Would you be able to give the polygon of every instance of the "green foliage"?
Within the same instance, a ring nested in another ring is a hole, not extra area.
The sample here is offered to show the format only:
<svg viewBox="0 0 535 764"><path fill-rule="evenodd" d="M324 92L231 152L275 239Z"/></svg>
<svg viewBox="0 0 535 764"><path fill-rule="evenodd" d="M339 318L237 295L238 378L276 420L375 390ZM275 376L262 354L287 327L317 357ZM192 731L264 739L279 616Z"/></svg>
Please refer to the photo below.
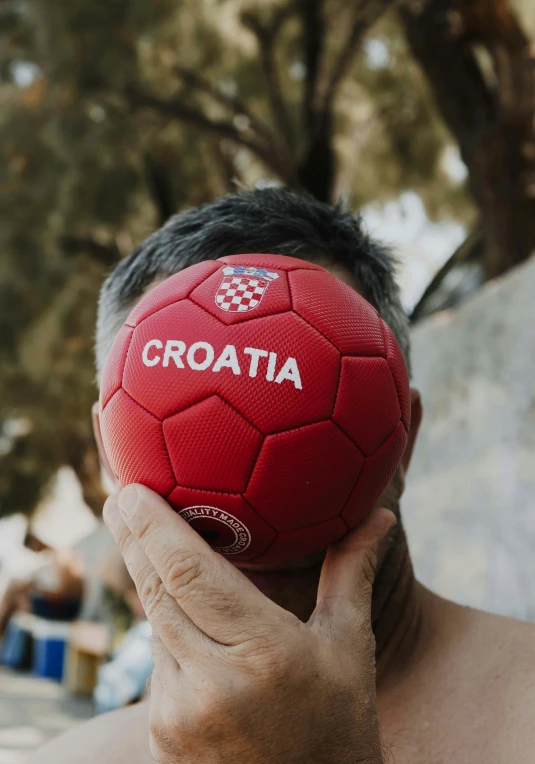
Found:
<svg viewBox="0 0 535 764"><path fill-rule="evenodd" d="M419 191L433 217L463 216L467 206L465 190L452 182L440 168L442 154L450 139L433 106L419 70L411 60L395 18L386 16L373 28L373 36L389 52L384 64L372 66L363 45L366 29L389 3L360 3L368 15L360 18L359 4L314 0L257 4L229 0L175 3L170 0L111 0L107 3L5 0L0 13L0 514L31 511L60 464L71 464L79 473L88 503L98 512L100 498L89 407L97 395L94 379L92 345L98 289L109 268L176 210L205 202L239 185L274 179L298 187L314 176L316 187L306 187L326 199L350 192L357 204L393 198L408 187Z"/></svg>

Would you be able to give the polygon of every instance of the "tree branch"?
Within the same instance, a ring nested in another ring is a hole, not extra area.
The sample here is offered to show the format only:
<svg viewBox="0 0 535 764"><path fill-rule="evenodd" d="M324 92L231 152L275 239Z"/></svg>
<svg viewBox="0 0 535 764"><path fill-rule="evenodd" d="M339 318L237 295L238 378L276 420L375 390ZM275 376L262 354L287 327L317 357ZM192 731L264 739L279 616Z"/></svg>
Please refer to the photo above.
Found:
<svg viewBox="0 0 535 764"><path fill-rule="evenodd" d="M333 104L338 87L350 66L357 52L360 39L393 0L358 0L350 31L346 39L342 44L330 75L326 75L324 83L320 83L320 68L325 36L321 0L302 0L305 52L307 64L307 77L304 108L306 128L308 128L308 144L299 167L299 179L304 188L321 201L331 202L336 170L336 160L333 142Z"/></svg>
<svg viewBox="0 0 535 764"><path fill-rule="evenodd" d="M176 211L174 207L172 189L165 172L150 155L145 155L145 164L149 191L158 213L158 220L160 226L164 224L172 214Z"/></svg>
<svg viewBox="0 0 535 764"><path fill-rule="evenodd" d="M225 190L233 187L244 188L246 185L233 161L219 141L213 141L210 147L213 157L214 163L219 169Z"/></svg>
<svg viewBox="0 0 535 764"><path fill-rule="evenodd" d="M257 38L261 58L267 85L267 89L274 121L278 134L282 137L288 158L292 158L293 133L285 102L282 93L278 70L274 56L275 40L283 24L295 11L293 4L289 3L288 5L277 10L269 25L261 22L257 15L252 11L246 11L241 15L242 22Z"/></svg>
<svg viewBox="0 0 535 764"><path fill-rule="evenodd" d="M428 303L430 299L438 290L449 273L456 267L460 265L483 257L484 243L483 231L481 226L478 226L453 253L444 264L437 272L424 291L411 313L410 318L410 323L415 323L423 316Z"/></svg>
<svg viewBox="0 0 535 764"><path fill-rule="evenodd" d="M204 93L231 111L236 115L242 114L247 117L251 126L256 132L267 140L272 142L272 134L268 127L249 110L245 104L239 97L227 95L211 83L196 72L177 66L175 70L180 79L191 89Z"/></svg>
<svg viewBox="0 0 535 764"><path fill-rule="evenodd" d="M65 235L60 238L60 245L63 251L68 255L88 254L94 259L108 267L116 264L121 258L121 254L115 243L104 244L91 237L84 237L72 235Z"/></svg>
<svg viewBox="0 0 535 764"><path fill-rule="evenodd" d="M359 43L363 36L386 10L393 0L361 0L356 5L356 9L350 32L335 62L323 96L323 112L330 110L339 85L345 75L357 52Z"/></svg>
<svg viewBox="0 0 535 764"><path fill-rule="evenodd" d="M318 99L318 85L325 40L325 26L323 16L323 0L301 0L300 4L303 28L304 61L306 69L306 75L303 100L303 116L304 128L311 136L314 134L319 104Z"/></svg>
<svg viewBox="0 0 535 764"><path fill-rule="evenodd" d="M185 105L176 100L167 101L134 87L130 87L126 94L133 106L138 109L150 108L166 116L175 118L183 122L194 125L214 134L227 138L239 145L246 147L256 156L263 161L265 165L280 175L283 179L287 179L288 175L282 163L278 162L275 152L270 152L269 148L261 143L247 137L238 130L232 123L221 120L214 120L205 115L202 111Z"/></svg>
<svg viewBox="0 0 535 764"><path fill-rule="evenodd" d="M289 161L288 157L280 152L277 146L264 144L260 141L247 137L230 122L212 119L199 110L185 105L176 100L168 101L132 87L126 91L131 103L136 108L150 108L162 114L196 126L220 136L227 138L238 145L245 147L261 160L270 170L277 174L284 183L293 188L300 187L293 161Z"/></svg>

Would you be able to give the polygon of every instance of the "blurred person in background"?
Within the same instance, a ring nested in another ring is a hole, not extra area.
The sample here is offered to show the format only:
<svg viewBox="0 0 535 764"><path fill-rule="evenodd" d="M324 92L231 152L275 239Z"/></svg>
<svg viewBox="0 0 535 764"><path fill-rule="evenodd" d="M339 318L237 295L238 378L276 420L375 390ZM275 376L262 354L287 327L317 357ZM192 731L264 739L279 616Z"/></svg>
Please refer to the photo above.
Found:
<svg viewBox="0 0 535 764"><path fill-rule="evenodd" d="M58 547L53 546L54 528L43 539L40 534L40 527L34 528L31 522L23 535L14 533L8 550L4 550L0 562L0 635L3 634L11 616L16 612L29 612L46 619L69 621L77 618L84 621L109 622L114 633L123 634L133 623L145 618L134 585L108 530L102 522L97 522L91 531L72 543L63 537ZM46 520L39 525L46 528L48 524Z"/></svg>
<svg viewBox="0 0 535 764"><path fill-rule="evenodd" d="M23 547L14 555L0 573L0 638L4 633L10 617L16 612L30 612L59 620L71 620L80 612L84 586L84 573L83 562L74 549L53 549L42 543L34 536L29 534Z"/></svg>
<svg viewBox="0 0 535 764"><path fill-rule="evenodd" d="M152 667L150 644L150 628L133 582L117 547L113 544L111 535L103 523L98 523L92 531L70 547L53 548L39 536L39 529L27 530L23 539L14 533L8 552L0 557L0 639L3 637L12 616L30 613L48 621L102 622L107 627L111 658L100 667L93 697L96 713L123 707L139 699L144 695ZM22 662L17 668L28 668L21 655Z"/></svg>

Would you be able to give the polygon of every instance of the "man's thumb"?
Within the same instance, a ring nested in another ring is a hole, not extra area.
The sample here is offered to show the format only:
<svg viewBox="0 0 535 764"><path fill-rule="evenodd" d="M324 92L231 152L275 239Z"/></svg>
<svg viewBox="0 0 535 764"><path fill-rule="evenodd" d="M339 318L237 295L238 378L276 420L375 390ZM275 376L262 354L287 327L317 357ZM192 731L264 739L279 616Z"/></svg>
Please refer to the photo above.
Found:
<svg viewBox="0 0 535 764"><path fill-rule="evenodd" d="M328 620L332 623L340 615L347 626L347 619L360 616L371 620L371 607L372 589L377 562L378 549L381 541L396 523L395 515L390 510L383 508L374 509L365 521L339 541L329 548L322 569L319 583L316 608L311 619L314 623Z"/></svg>

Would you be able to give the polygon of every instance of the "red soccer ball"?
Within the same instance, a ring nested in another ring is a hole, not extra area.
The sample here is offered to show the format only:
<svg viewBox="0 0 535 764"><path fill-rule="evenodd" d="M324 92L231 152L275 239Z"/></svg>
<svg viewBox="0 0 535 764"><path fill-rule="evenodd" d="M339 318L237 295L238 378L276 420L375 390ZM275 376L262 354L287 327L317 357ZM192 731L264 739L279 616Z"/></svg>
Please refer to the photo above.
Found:
<svg viewBox="0 0 535 764"><path fill-rule="evenodd" d="M101 433L107 457L120 483L141 482L162 495L218 552L240 561L281 562L311 554L340 539L369 513L392 478L405 449L410 416L409 383L403 356L392 333L373 307L354 290L321 267L292 257L254 254L227 257L194 265L163 281L138 303L117 335L103 372L100 400Z"/></svg>

